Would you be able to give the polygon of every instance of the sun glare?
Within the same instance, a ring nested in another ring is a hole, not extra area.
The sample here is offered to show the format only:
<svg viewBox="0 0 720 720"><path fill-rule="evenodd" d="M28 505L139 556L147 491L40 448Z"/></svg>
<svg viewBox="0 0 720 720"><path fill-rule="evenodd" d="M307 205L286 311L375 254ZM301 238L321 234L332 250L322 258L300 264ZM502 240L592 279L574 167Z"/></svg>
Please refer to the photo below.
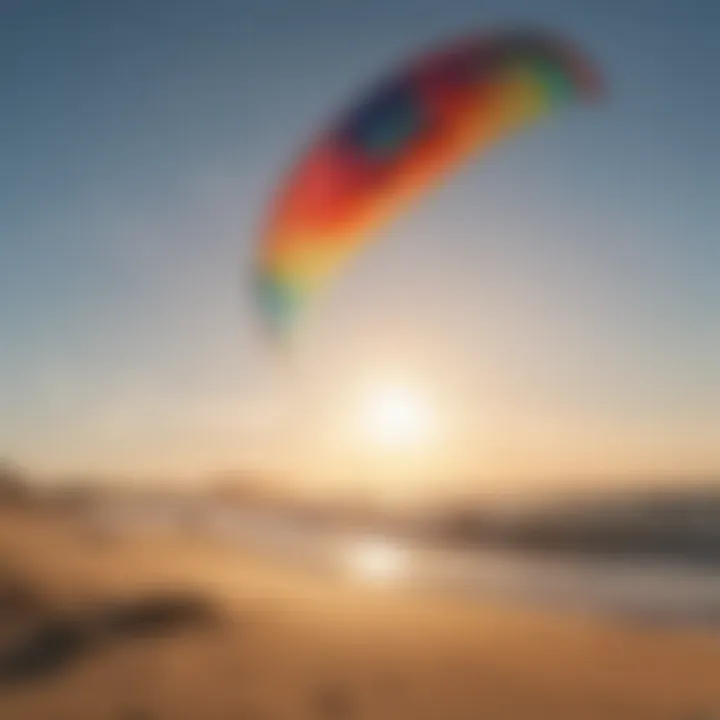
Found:
<svg viewBox="0 0 720 720"><path fill-rule="evenodd" d="M405 556L401 549L387 542L376 540L372 541L368 540L351 547L348 553L348 569L354 574L366 580L373 581L387 581L398 578L405 563Z"/></svg>
<svg viewBox="0 0 720 720"><path fill-rule="evenodd" d="M421 394L410 387L399 384L389 384L369 389L364 398L362 417L363 425L368 436L373 442L390 447L421 444L432 435L434 420L432 409L428 401Z"/></svg>

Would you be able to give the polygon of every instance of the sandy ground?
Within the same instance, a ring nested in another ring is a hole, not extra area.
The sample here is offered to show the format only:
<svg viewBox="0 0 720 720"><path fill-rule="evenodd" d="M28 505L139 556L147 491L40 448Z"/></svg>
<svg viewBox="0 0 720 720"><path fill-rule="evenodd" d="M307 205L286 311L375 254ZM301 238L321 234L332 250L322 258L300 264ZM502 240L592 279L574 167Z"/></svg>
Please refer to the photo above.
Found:
<svg viewBox="0 0 720 720"><path fill-rule="evenodd" d="M0 720L285 720L310 718L335 720L592 720L709 720L720 717L720 639L702 633L606 623L594 619L417 595L310 576L202 539L168 535L113 539L95 537L63 520L21 511L0 511Z"/></svg>

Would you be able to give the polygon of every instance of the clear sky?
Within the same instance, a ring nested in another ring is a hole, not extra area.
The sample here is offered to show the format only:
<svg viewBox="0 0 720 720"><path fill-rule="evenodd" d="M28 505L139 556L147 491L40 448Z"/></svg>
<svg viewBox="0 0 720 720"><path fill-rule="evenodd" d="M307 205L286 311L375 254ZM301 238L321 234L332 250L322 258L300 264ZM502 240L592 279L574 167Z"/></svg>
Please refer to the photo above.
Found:
<svg viewBox="0 0 720 720"><path fill-rule="evenodd" d="M394 374L422 386L442 409L451 472L525 475L719 472L720 463L720 209L720 93L718 89L720 3L708 0L174 0L0 0L0 453L45 472L205 472L287 459L290 440L327 466L321 449L354 388ZM299 351L302 381L287 381L259 340L244 280L268 195L304 142L361 88L412 52L462 31L518 23L554 28L581 43L602 68L612 92L604 106L572 110L473 164L382 233L382 241L363 254L312 316ZM294 418L281 433L272 413L294 396Z"/></svg>

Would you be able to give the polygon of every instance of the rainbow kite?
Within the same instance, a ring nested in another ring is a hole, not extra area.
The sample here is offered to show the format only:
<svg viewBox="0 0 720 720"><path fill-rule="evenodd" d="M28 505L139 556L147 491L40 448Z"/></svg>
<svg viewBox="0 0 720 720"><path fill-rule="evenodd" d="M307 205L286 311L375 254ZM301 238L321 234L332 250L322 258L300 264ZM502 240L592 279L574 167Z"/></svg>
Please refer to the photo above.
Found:
<svg viewBox="0 0 720 720"><path fill-rule="evenodd" d="M293 329L300 311L309 299L370 239L371 233L400 212L464 160L572 101L597 97L601 89L598 76L583 54L566 42L539 32L507 32L467 37L413 60L344 115L315 141L290 173L274 200L258 252L255 287L262 316L276 334L287 336Z"/></svg>

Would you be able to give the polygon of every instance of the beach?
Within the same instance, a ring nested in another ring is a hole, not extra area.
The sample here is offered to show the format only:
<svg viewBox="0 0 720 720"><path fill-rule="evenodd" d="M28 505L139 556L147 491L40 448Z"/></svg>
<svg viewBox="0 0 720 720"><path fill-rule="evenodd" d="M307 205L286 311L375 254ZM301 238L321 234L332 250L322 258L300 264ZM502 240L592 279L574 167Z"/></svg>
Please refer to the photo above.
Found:
<svg viewBox="0 0 720 720"><path fill-rule="evenodd" d="M414 592L314 574L182 531L111 537L92 532L62 516L30 510L4 510L0 522L0 642L0 718L14 720L132 718L163 719L266 718L469 719L576 720L712 718L720 709L720 639L705 632L638 625L588 616Z"/></svg>

